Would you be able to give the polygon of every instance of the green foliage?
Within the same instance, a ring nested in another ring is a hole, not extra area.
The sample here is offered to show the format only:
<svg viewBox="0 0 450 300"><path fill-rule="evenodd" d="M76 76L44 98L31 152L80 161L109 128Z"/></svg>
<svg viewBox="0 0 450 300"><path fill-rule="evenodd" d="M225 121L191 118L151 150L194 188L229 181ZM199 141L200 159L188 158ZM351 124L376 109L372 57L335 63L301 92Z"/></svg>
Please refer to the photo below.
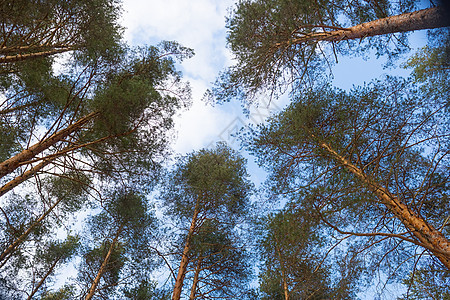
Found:
<svg viewBox="0 0 450 300"><path fill-rule="evenodd" d="M189 250L187 256L189 265L194 271L190 274L186 274L187 278L193 278L200 265L201 271L198 275L200 282L196 289L197 297L226 297L242 295L250 274L246 263L247 257L246 253L238 244L239 239L235 227L247 213L252 187L245 166L245 159L223 143L219 143L212 149L203 149L178 158L171 172L169 172L162 183L160 197L168 214L177 217L174 221L187 229L191 226L187 236L183 233L179 242L176 247L179 254L186 244ZM179 261L178 254L175 261Z"/></svg>
<svg viewBox="0 0 450 300"><path fill-rule="evenodd" d="M294 91L303 90L304 82L313 85L321 77L325 66L330 66L339 54L364 54L375 47L378 55L388 54L392 58L408 49L405 33L395 34L397 42L389 35L372 37L363 41L322 42L318 39L309 38L313 33L336 30L373 20L414 10L414 1L376 1L378 2L337 0L314 1L310 0L272 0L268 1L256 0L243 0L238 2L227 20L228 35L227 40L231 50L237 59L237 63L220 76L212 93L219 102L237 98L255 100L259 93L267 91L275 97L292 87ZM297 39L302 42L292 42Z"/></svg>
<svg viewBox="0 0 450 300"><path fill-rule="evenodd" d="M124 290L124 296L126 299L141 300L169 300L171 295L170 291L157 289L157 283L149 281L146 279L141 279L136 287Z"/></svg>
<svg viewBox="0 0 450 300"><path fill-rule="evenodd" d="M447 270L436 270L433 265L429 265L422 269L416 270L410 274L408 278L404 280L404 284L408 286L408 290L405 296L400 297L399 299L450 299L450 272Z"/></svg>
<svg viewBox="0 0 450 300"><path fill-rule="evenodd" d="M96 276L100 273L101 279L99 285L95 290L95 294L104 297L111 297L136 293L140 294L148 291L146 287L137 284L142 278L146 278L153 270L155 262L149 246L156 234L156 220L148 205L145 196L133 190L122 188L108 192L102 201L103 208L98 214L91 217L88 222L85 246L83 250L83 260L79 268L78 279L83 288L85 294L91 286ZM110 259L106 260L106 255L111 248L112 250ZM99 268L104 263L104 269Z"/></svg>
<svg viewBox="0 0 450 300"><path fill-rule="evenodd" d="M326 269L328 264L321 261L322 249L327 239L320 235L321 231L316 220L305 212L300 210L286 209L275 214L271 214L259 221L259 233L260 239L258 243L263 263L260 275L260 289L262 293L262 299L285 299L284 284L286 284L291 299L326 299L330 297L330 276Z"/></svg>
<svg viewBox="0 0 450 300"><path fill-rule="evenodd" d="M54 292L48 291L44 293L40 299L43 300L70 300L74 298L74 290L75 290L74 286L68 285L64 285L63 287Z"/></svg>
<svg viewBox="0 0 450 300"><path fill-rule="evenodd" d="M430 224L438 228L445 224L448 210L448 179L448 161L447 114L442 103L446 98L435 89L433 98L429 98L410 81L387 79L345 92L326 85L298 95L288 108L252 132L253 141L248 142L247 147L257 157L259 164L269 172L268 185L275 195L282 195L290 200L292 204L304 210L309 218L318 218L335 242L348 238L343 232L352 233L402 234L404 227L379 201L367 183L358 179L336 156L340 156L364 172L365 176L377 182L394 193L413 211L419 214ZM380 270L389 276L389 282L399 281L414 266L411 258L416 250L414 244L375 235L348 239L347 252L330 258L343 261L342 267L333 267L336 273L341 271L342 295L348 294L349 287L354 290L355 278L364 278L370 282L375 270ZM265 277L268 292L279 277ZM426 264L428 260L422 257L417 265ZM337 284L333 289L337 292L341 289Z"/></svg>
<svg viewBox="0 0 450 300"><path fill-rule="evenodd" d="M0 108L0 160L21 158L17 154L61 131L71 127L84 117L95 114L93 118L63 138L53 140L52 144L21 163L19 167L2 178L1 184L14 183L21 185L2 199L0 246L2 253L17 240L16 248L1 263L5 294L13 294L12 289L22 290L22 294L35 292L45 299L72 299L80 296L80 288L69 285L57 291L47 290L56 271L76 254L84 257L79 269L78 283L85 287L90 285L110 245L113 250L112 257L102 275L100 297L122 297L126 291L109 285L119 283L145 298L145 291L152 292L155 298L164 296L166 292L152 289L143 280L139 286L137 279L148 278L156 264L149 246L156 233L156 221L147 199L141 192L150 191L158 178L161 163L170 151L168 144L172 138L173 115L190 104L190 86L181 80L181 73L176 70L176 64L193 55L193 51L174 42L162 42L158 45L132 49L120 43L122 28L118 25L121 9L119 0L69 1L18 1L0 1L0 61L0 90L2 97ZM78 240L71 231L74 224L67 222L84 208L97 208L95 216L88 218L89 233ZM18 179L42 162L46 162L24 183ZM65 230L69 231L68 240L62 243L54 238ZM53 54L59 51L68 52L63 61ZM42 51L53 52L41 56ZM82 246L78 253L79 242Z"/></svg>
<svg viewBox="0 0 450 300"><path fill-rule="evenodd" d="M183 219L191 219L197 204L202 216L210 218L214 218L232 224L238 220L240 216L245 215L252 187L245 166L245 160L236 152L224 144L219 144L211 150L200 150L179 158L176 163L173 171L169 173L162 187L161 197L169 213Z"/></svg>
<svg viewBox="0 0 450 300"><path fill-rule="evenodd" d="M121 269L124 267L125 261L124 253L125 249L121 243L116 243L112 245L110 240L104 240L100 246L92 249L84 254L84 263L83 267L89 269L79 272L79 276L87 276L87 278L81 278L85 280L87 279L85 293L87 290L99 271L111 247L112 249L109 260L105 267L103 270L99 290L99 294L105 296L111 295L119 282ZM91 273L86 273L90 271Z"/></svg>
<svg viewBox="0 0 450 300"><path fill-rule="evenodd" d="M249 262L249 253L247 253L242 245L238 235L229 228L214 220L206 219L193 237L191 242L189 256L189 268L194 270L186 276L186 280L192 280L195 272L199 269L198 279L199 281L196 291L196 296L200 298L238 298L242 297L243 291L247 290L247 285L251 277L251 270Z"/></svg>
<svg viewBox="0 0 450 300"><path fill-rule="evenodd" d="M407 60L403 67L412 69L412 76L417 84L420 86L424 93L428 97L433 99L437 97L443 99L439 101L448 104L448 100L450 96L450 78L449 74L450 62L450 46L449 29L445 28L437 32L429 35L433 42L421 49Z"/></svg>
<svg viewBox="0 0 450 300"><path fill-rule="evenodd" d="M69 47L80 51L76 56L86 59L101 56L106 57L117 49L122 29L118 24L118 19L120 15L119 1L115 0L75 1L67 1L51 0L43 2L39 1L25 1L19 0L11 2L5 1L0 2L0 12L2 44L1 54L8 55L25 54ZM24 15L24 11L30 12Z"/></svg>

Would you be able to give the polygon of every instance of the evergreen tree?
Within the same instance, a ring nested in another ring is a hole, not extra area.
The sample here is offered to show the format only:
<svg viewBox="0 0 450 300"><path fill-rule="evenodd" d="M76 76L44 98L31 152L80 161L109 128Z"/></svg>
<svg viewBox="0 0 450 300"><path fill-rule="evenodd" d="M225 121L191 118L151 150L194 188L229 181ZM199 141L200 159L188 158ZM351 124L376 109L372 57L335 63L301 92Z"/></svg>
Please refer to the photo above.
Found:
<svg viewBox="0 0 450 300"><path fill-rule="evenodd" d="M416 245L431 255L440 267L449 268L450 251L445 213L448 209L448 130L446 97L429 99L414 87L410 82L390 78L347 92L325 86L299 95L289 107L277 116L273 117L267 126L261 126L249 146L260 162L270 173L273 190L276 194L284 193L291 194L299 204L341 236L358 236L361 244L354 249L361 252L372 250L372 263L379 268L384 262L389 275L401 274L400 267L407 269L406 265L415 257ZM419 255L423 264L427 264L428 259Z"/></svg>
<svg viewBox="0 0 450 300"><path fill-rule="evenodd" d="M226 101L236 97L251 100L261 92L267 91L276 96L290 88L298 89L306 82L313 84L323 74L325 65L330 66L339 54L359 53L363 54L376 47L377 55L387 54L392 58L408 49L406 32L449 26L448 17L443 8L436 7L415 11L414 1L352 1L342 0L320 1L298 0L244 0L238 2L227 22L228 32L228 43L238 62L221 75L212 92L218 101Z"/></svg>
<svg viewBox="0 0 450 300"><path fill-rule="evenodd" d="M103 210L97 215L90 218L88 231L90 243L87 244L79 274L79 280L83 290L82 294L84 299L93 299L97 293L99 298L110 298L116 295L120 295L117 286L121 285L129 289L139 285L142 280L147 278L148 274L152 271L154 262L148 247L153 237L156 227L155 220L144 196L127 189L119 189L111 193L102 199Z"/></svg>
<svg viewBox="0 0 450 300"><path fill-rule="evenodd" d="M320 249L326 240L320 238L318 232L318 228L314 228L313 220L303 218L300 213L289 211L282 211L276 214L272 214L260 221L261 231L260 249L263 262L260 275L260 288L263 294L262 299L323 299L329 297L328 276L324 268L320 266Z"/></svg>
<svg viewBox="0 0 450 300"><path fill-rule="evenodd" d="M245 167L245 160L227 146L219 143L213 150L202 150L188 154L177 161L173 171L169 173L162 189L161 197L164 202L168 214L177 217L182 227L187 229L184 245L173 292L172 299L180 299L187 268L191 259L193 248L193 240L207 220L214 220L222 226L233 228L240 219L245 215L250 195L251 187Z"/></svg>
<svg viewBox="0 0 450 300"><path fill-rule="evenodd" d="M35 1L20 0L16 1L8 1L2 0L0 4L0 45L0 64L8 64L20 61L35 59L69 51L75 51L78 58L89 57L107 56L115 50L119 45L121 29L117 22L120 15L120 8L117 0L79 1L61 1L57 0ZM7 66L14 70L15 66Z"/></svg>
<svg viewBox="0 0 450 300"><path fill-rule="evenodd" d="M248 263L248 255L239 241L239 237L231 229L226 226L221 226L217 221L207 219L201 226L196 234L192 238L187 275L185 280L191 279L191 286L189 299L196 299L219 298L225 299L230 298L242 298L247 289L245 288L251 273L250 267Z"/></svg>
<svg viewBox="0 0 450 300"><path fill-rule="evenodd" d="M35 259L28 268L32 273L31 277L33 280L31 283L30 292L28 292L27 300L31 300L38 293L49 277L55 274L57 268L71 259L80 245L78 237L68 236L65 241L61 242L50 241L42 248L37 248Z"/></svg>

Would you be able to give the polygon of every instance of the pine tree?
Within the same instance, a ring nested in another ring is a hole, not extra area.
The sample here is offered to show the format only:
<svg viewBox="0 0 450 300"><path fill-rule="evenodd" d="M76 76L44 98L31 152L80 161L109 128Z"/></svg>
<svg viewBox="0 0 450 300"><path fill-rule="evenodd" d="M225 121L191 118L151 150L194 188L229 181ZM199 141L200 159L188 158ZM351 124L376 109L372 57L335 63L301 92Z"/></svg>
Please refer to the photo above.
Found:
<svg viewBox="0 0 450 300"><path fill-rule="evenodd" d="M102 56L106 57L119 46L121 28L117 22L120 15L120 8L116 1L105 0L93 1L61 1L57 0L41 1L0 1L0 8L0 46L0 64L7 64L49 56L64 52L75 51L77 58Z"/></svg>
<svg viewBox="0 0 450 300"><path fill-rule="evenodd" d="M103 210L99 214L92 217L89 222L88 237L91 242L87 245L83 256L84 260L80 268L79 280L83 287L82 295L84 299L91 299L97 294L103 297L112 297L119 294L118 285L133 287L135 283L144 279L153 268L154 262L148 246L154 236L153 232L156 230L156 221L149 208L145 197L134 191L125 188L116 190L110 193L102 199Z"/></svg>
<svg viewBox="0 0 450 300"><path fill-rule="evenodd" d="M450 251L444 211L448 210L448 180L447 171L448 128L446 110L447 98L428 99L409 82L390 78L362 88L356 88L348 93L326 85L298 96L289 108L271 120L269 125L261 127L249 147L271 174L274 192L295 194L299 190L308 197L301 197L299 202L306 206L311 213L339 234L359 236L375 247L386 240L385 245L388 250L378 250L380 260L387 259L393 248L406 254L396 256L393 260L407 260L417 245L430 254L445 267L449 268Z"/></svg>
<svg viewBox="0 0 450 300"><path fill-rule="evenodd" d="M290 89L301 89L304 83L312 84L322 77L326 66L330 66L342 54L363 54L375 47L378 56L385 54L394 57L408 50L406 33L417 30L449 26L449 18L443 8L437 7L414 11L414 1L357 1L335 0L327 1L291 0L273 0L269 1L245 0L238 3L227 21L228 33L228 43L238 62L220 76L213 91L217 101L228 101L233 98L252 100L261 92L269 92L273 97Z"/></svg>
<svg viewBox="0 0 450 300"><path fill-rule="evenodd" d="M193 242L200 229L209 220L215 220L219 224L233 228L236 224L245 214L249 199L251 188L245 166L245 160L227 146L219 143L214 149L194 152L178 159L173 171L168 174L161 193L168 214L175 216L187 231L185 239L173 292L172 299L180 299L188 265L190 261L193 248Z"/></svg>

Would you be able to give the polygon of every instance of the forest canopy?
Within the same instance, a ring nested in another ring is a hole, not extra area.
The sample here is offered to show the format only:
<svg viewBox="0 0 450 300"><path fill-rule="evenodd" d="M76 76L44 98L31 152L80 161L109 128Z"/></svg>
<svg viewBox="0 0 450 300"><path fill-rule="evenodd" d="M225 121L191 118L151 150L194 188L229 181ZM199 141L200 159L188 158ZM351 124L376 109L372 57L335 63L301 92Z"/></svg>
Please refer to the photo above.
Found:
<svg viewBox="0 0 450 300"><path fill-rule="evenodd" d="M279 0L239 0L231 7L225 21L227 45L233 57L232 65L219 73L206 95L217 104L233 101L243 105L256 104L261 94L273 101L285 96L289 104L262 123L239 129L240 150L221 142L185 153L175 153L171 147L176 140L175 123L180 112L188 110L193 102L190 83L181 76L182 62L193 57L195 51L174 41L161 41L151 45L132 46L124 39L121 21L123 2L115 0L75 1L0 1L0 252L0 299L271 299L361 299L389 297L400 299L446 299L450 297L450 84L449 77L450 55L449 12L442 4L415 1ZM346 90L334 86L330 71L345 56L375 60L385 58L386 74ZM421 49L414 49L409 39L417 30L427 31L427 40ZM252 183L253 171L266 178L262 184ZM410 73L404 77L388 74L399 67ZM260 169L248 165L251 159Z"/></svg>

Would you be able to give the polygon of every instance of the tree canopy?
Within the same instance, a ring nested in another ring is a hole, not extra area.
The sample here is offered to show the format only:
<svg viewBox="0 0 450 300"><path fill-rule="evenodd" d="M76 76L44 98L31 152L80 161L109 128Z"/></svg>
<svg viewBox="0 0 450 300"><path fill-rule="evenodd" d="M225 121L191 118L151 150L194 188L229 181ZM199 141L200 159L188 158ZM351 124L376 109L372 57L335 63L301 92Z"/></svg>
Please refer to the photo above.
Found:
<svg viewBox="0 0 450 300"><path fill-rule="evenodd" d="M397 290L388 297L400 299L445 299L449 297L450 259L449 85L450 43L448 11L440 4L413 1L283 0L238 0L226 20L228 44L236 63L219 75L211 90L216 102L243 100L248 104L263 92L272 100L288 90L290 104L261 124L246 127L237 134L242 147L238 152L223 142L187 153L172 153L175 116L191 104L191 85L183 80L178 65L195 53L174 41L163 41L155 45L129 46L122 37L120 0L68 1L0 1L0 225L0 299L193 299L354 299L387 295L392 285ZM410 76L398 77L387 75L344 91L332 85L328 72L342 55L359 55L369 59L387 56L389 66L410 69ZM427 45L408 56L410 31L429 29ZM248 156L256 160L268 179L255 188L247 164Z"/></svg>
<svg viewBox="0 0 450 300"><path fill-rule="evenodd" d="M283 0L260 1L256 0L242 0L237 3L227 20L228 35L227 42L237 62L220 75L213 90L213 96L220 102L236 98L251 101L261 92L266 92L275 97L291 89L301 89L304 84L313 85L342 54L364 55L374 48L377 56L384 55L394 58L408 50L407 32L448 26L448 14L443 8L435 7L417 11L417 4L413 1L353 1L339 0L335 1Z"/></svg>

